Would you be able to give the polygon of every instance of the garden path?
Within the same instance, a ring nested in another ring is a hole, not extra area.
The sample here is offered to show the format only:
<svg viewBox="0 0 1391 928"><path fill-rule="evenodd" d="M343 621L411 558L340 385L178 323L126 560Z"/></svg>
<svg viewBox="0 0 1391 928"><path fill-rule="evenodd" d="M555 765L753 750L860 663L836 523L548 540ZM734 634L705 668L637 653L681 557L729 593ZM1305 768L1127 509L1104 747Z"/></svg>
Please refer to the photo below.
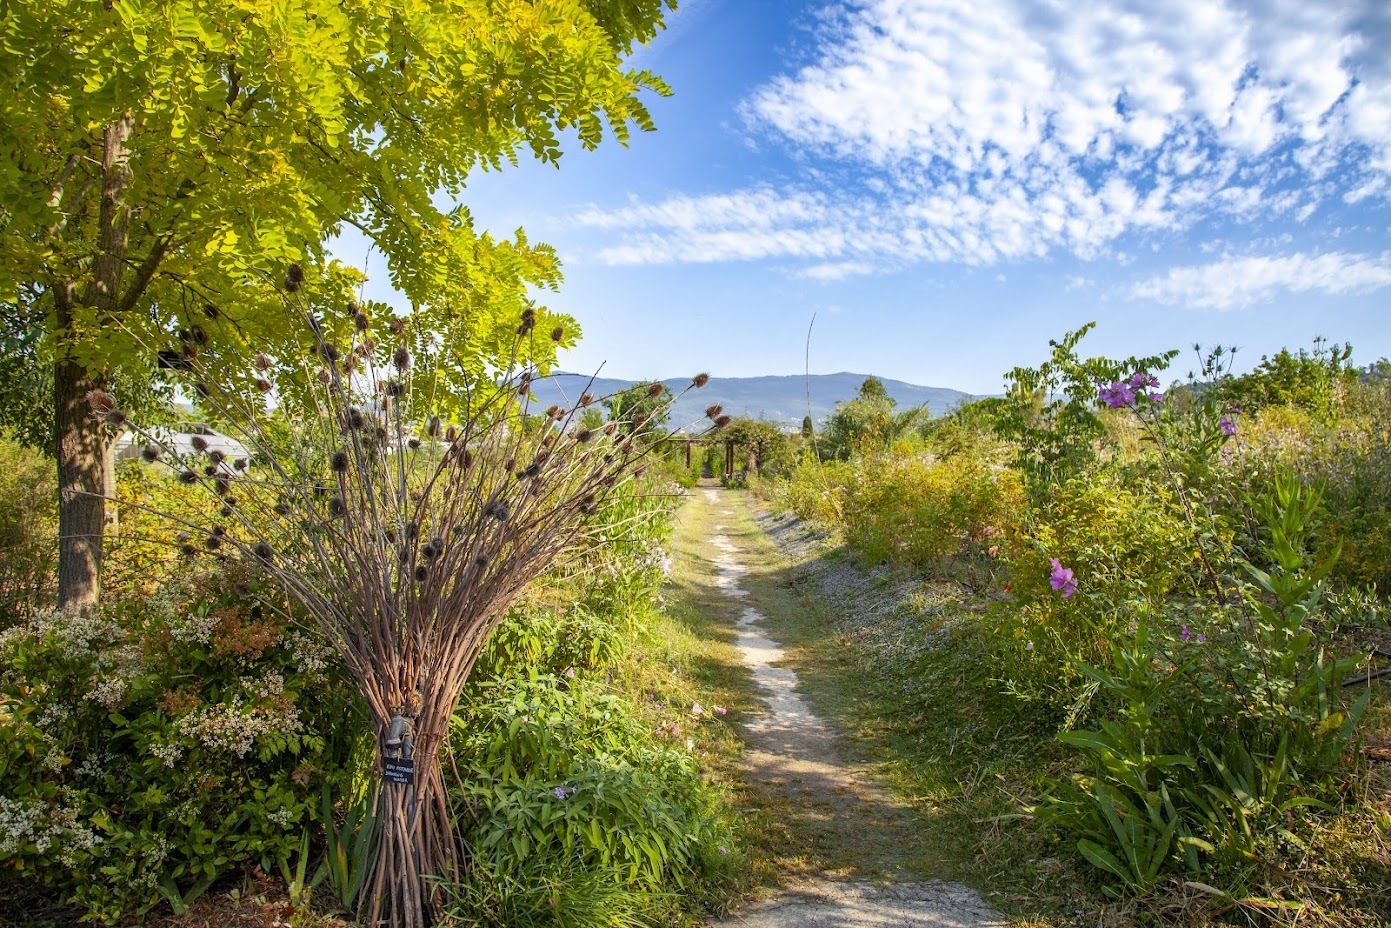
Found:
<svg viewBox="0 0 1391 928"><path fill-rule="evenodd" d="M750 780L785 799L792 826L819 847L818 858L836 863L787 881L778 893L714 924L713 928L986 928L1005 923L966 885L916 878L908 871L918 833L913 812L876 785L867 771L847 762L838 747L838 733L803 700L795 671L782 665L786 652L770 632L766 608L787 606L765 594L781 558L769 539L755 524L744 494L707 486L698 490L690 505L706 510L693 521L713 528L707 540L715 586L730 600L739 650L757 688L763 711L743 724L748 747L743 764Z"/></svg>

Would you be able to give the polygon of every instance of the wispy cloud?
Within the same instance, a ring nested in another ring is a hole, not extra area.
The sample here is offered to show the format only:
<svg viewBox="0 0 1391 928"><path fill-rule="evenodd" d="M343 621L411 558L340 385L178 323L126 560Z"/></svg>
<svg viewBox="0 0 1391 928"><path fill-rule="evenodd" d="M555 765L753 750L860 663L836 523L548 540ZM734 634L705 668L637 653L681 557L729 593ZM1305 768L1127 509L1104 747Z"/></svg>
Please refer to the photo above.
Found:
<svg viewBox="0 0 1391 928"><path fill-rule="evenodd" d="M743 113L752 134L818 159L857 183L832 188L810 171L802 182L586 211L583 224L616 234L598 257L608 263L656 263L805 258L813 279L838 279L829 268L951 261L976 265L1063 252L1087 258L1110 253L1123 235L1171 234L1215 217L1243 223L1277 216L1307 220L1323 203L1391 197L1391 69L1382 56L1391 39L1391 14L1383 0L1328 2L1181 0L1059 5L1045 0L868 0L837 9L824 28L812 64L763 85L746 102Z"/></svg>
<svg viewBox="0 0 1391 928"><path fill-rule="evenodd" d="M1332 295L1365 293L1391 286L1391 251L1377 255L1331 253L1314 255L1299 253L1281 256L1230 257L1207 264L1173 268L1166 274L1135 283L1128 290L1129 298L1154 300L1161 303L1200 309L1231 310L1270 300L1284 293L1319 292Z"/></svg>

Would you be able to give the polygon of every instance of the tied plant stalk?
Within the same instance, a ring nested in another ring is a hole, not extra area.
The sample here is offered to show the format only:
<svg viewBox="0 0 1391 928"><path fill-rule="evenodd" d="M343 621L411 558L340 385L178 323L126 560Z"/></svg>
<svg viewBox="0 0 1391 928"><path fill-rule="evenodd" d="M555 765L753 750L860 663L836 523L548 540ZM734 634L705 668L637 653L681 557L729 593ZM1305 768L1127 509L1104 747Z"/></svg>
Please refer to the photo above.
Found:
<svg viewBox="0 0 1391 928"><path fill-rule="evenodd" d="M432 335L393 315L379 328L356 303L319 313L301 293L305 274L292 266L283 287L288 308L302 323L298 357L255 356L244 379L254 390L218 385L207 359L187 351L178 368L189 375L201 408L251 450L250 458L233 458L196 435L190 452L179 452L168 437L140 428L146 461L168 463L183 483L207 491L207 519L171 516L183 530L178 541L185 556L245 561L263 572L311 617L341 662L368 714L377 741L370 859L363 874L345 877L365 925L422 928L447 904L447 886L457 883L463 865L439 757L459 696L490 634L527 585L596 539L589 538L589 519L608 498L644 472L646 455L658 440L649 415L637 412L591 429L579 420L597 400L589 392L570 403L533 414L530 396L539 373L528 346L537 338L535 313L528 308L519 321L510 368L491 377L471 377L461 394L439 387L456 355ZM96 390L88 397L94 414L109 425L133 427L113 397ZM386 761L414 763L406 783L380 780ZM729 421L712 406L713 428ZM281 403L267 408L278 386ZM703 373L687 389L705 386Z"/></svg>

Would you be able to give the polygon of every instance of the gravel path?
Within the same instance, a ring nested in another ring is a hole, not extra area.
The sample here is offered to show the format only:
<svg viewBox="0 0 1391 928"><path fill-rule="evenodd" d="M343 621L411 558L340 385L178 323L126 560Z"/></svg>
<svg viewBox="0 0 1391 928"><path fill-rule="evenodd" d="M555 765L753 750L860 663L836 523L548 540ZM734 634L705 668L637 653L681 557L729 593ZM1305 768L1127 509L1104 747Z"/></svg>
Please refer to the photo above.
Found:
<svg viewBox="0 0 1391 928"><path fill-rule="evenodd" d="M781 665L784 650L767 632L765 616L749 602L746 555L726 532L746 505L742 496L706 487L694 502L715 512L715 535L709 539L718 588L741 609L736 624L738 649L762 695L765 713L744 725L749 747L744 760L749 779L785 794L799 812L799 827L814 828L825 840L862 849L864 869L892 874L904 841L911 841L912 813L870 781L865 773L846 763L837 747L836 733L801 699L797 674ZM1005 924L968 886L937 881L872 883L841 881L824 874L787 885L774 897L747 907L738 914L714 923L712 928L889 928L993 928Z"/></svg>

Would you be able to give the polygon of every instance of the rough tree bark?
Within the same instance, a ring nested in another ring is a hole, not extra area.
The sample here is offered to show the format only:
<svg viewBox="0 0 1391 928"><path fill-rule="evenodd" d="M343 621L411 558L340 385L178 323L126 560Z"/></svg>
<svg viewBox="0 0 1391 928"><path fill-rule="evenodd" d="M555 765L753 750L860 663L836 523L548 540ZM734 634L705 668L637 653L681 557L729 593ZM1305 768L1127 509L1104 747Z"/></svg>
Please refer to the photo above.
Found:
<svg viewBox="0 0 1391 928"><path fill-rule="evenodd" d="M70 281L61 281L52 288L55 305L56 356L54 384L55 410L55 448L57 460L59 499L59 549L58 592L60 609L92 608L100 599L106 484L106 438L102 426L93 418L86 396L92 390L104 386L103 377L70 355L68 343L75 324L76 285ZM124 198L131 179L128 144L134 121L128 112L104 129L102 146L101 195L97 235L97 251L92 263L90 283L81 297L82 304L96 309L99 323L114 318L119 306L128 237L128 213Z"/></svg>

